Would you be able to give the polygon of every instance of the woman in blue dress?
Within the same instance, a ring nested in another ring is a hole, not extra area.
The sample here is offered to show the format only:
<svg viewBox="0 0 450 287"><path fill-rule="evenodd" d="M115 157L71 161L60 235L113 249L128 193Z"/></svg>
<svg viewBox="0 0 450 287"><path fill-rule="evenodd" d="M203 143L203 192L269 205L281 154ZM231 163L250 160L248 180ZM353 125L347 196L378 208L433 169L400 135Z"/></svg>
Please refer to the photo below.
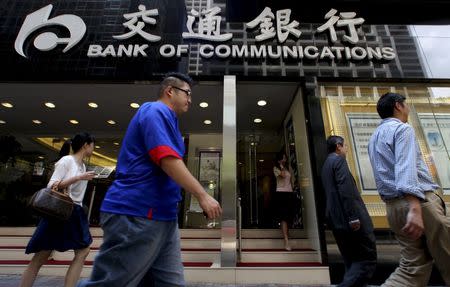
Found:
<svg viewBox="0 0 450 287"><path fill-rule="evenodd" d="M70 287L75 286L79 278L86 258L89 253L92 239L89 229L88 219L83 209L82 204L88 180L94 179L94 171L86 172L86 167L83 160L92 155L94 148L94 138L90 135L86 133L81 133L76 135L70 140L66 141L60 151L60 159L55 165L55 169L49 182L48 187L57 185L58 189L66 189L74 202L74 208L71 217L66 221L59 221L43 218L40 221L35 231L26 248L26 254L35 253L23 275L20 286L23 287L31 287L33 284L40 269L47 261L53 250L63 252L69 250L74 250L75 255L65 276L65 287ZM69 156L70 150L71 146L74 153Z"/></svg>

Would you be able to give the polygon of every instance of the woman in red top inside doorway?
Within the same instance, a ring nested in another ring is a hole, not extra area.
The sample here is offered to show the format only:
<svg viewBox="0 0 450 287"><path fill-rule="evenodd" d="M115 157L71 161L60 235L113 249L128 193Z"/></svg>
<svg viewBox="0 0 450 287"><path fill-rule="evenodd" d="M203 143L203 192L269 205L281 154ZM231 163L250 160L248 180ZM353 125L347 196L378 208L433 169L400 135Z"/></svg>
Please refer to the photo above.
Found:
<svg viewBox="0 0 450 287"><path fill-rule="evenodd" d="M277 153L275 165L273 169L276 180L276 187L275 198L276 214L277 218L281 223L281 228L283 233L285 248L288 251L292 250L289 244L289 227L292 223L295 216L295 195L293 191L293 186L291 180L291 173L290 173L286 155L284 151Z"/></svg>

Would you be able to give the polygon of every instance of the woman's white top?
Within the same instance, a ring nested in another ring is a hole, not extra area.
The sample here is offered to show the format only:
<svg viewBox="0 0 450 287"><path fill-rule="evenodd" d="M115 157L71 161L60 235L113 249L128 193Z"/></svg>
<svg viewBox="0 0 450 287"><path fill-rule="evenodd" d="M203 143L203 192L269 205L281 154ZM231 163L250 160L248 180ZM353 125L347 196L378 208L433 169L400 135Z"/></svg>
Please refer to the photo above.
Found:
<svg viewBox="0 0 450 287"><path fill-rule="evenodd" d="M49 189L55 181L62 181L82 174L86 172L86 168L83 162L81 166L72 155L68 155L61 158L55 165L55 169L48 184ZM67 192L68 190L70 196L75 203L82 206L82 202L84 197L87 185L88 180L80 180L67 187Z"/></svg>
<svg viewBox="0 0 450 287"><path fill-rule="evenodd" d="M277 185L276 190L278 192L293 192L292 186L291 183L291 175L288 170L284 169L284 177L281 176L281 171L279 168L275 167L274 167L273 171L276 178Z"/></svg>

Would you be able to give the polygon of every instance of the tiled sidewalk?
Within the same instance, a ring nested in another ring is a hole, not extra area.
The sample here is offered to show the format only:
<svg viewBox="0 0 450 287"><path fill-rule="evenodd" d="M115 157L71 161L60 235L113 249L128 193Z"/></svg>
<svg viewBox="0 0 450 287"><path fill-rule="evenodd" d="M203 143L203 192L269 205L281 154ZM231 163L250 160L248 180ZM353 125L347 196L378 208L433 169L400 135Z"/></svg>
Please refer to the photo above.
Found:
<svg viewBox="0 0 450 287"><path fill-rule="evenodd" d="M297 285L275 284L262 284L264 285L258 284L259 285L252 284L246 285L224 284L188 284L187 287L248 287L288 287L286 286L293 287L313 287L310 285ZM38 276L38 277L33 287L62 287L64 282L64 277L42 276ZM17 287L20 282L20 275L0 275L0 287Z"/></svg>

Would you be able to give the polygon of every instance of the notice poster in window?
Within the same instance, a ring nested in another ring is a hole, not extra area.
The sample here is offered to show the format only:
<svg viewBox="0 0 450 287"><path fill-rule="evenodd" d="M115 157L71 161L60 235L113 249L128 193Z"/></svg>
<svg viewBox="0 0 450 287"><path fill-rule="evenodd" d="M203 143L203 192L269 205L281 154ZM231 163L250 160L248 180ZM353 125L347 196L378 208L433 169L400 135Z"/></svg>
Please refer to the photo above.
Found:
<svg viewBox="0 0 450 287"><path fill-rule="evenodd" d="M346 117L348 122L348 126L351 138L349 141L355 156L356 168L360 182L361 190L362 194L377 194L377 190L374 177L373 172L368 153L368 144L373 133L381 121L380 116L376 113L346 113Z"/></svg>
<svg viewBox="0 0 450 287"><path fill-rule="evenodd" d="M199 181L206 181L210 182L212 181L217 182L219 181L220 169L220 152L205 152L201 151L199 155Z"/></svg>
<svg viewBox="0 0 450 287"><path fill-rule="evenodd" d="M418 115L427 143L432 155L438 177L439 177L441 186L445 194L450 194L450 118L450 114L419 113Z"/></svg>
<svg viewBox="0 0 450 287"><path fill-rule="evenodd" d="M199 163L198 178L200 183L208 194L218 200L219 196L220 173L221 155L221 151L199 151ZM199 203L195 197L191 196L189 211L194 212L203 212L199 204Z"/></svg>

